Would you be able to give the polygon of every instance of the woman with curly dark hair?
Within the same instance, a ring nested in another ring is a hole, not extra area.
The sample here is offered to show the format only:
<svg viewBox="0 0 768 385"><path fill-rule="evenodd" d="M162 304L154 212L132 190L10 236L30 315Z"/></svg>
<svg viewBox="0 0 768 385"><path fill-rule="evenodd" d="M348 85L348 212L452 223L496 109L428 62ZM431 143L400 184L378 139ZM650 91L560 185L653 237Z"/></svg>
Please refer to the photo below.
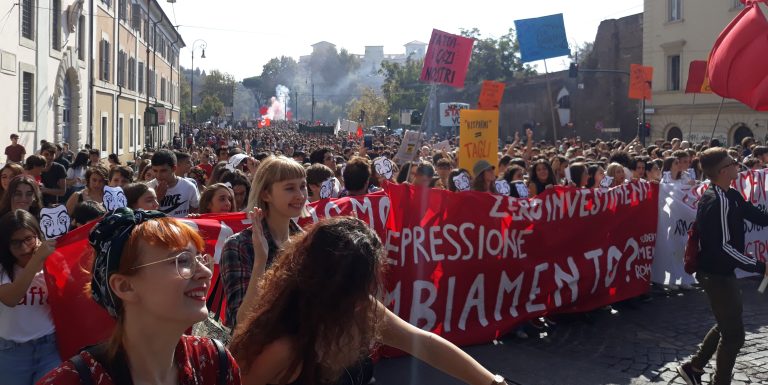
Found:
<svg viewBox="0 0 768 385"><path fill-rule="evenodd" d="M237 326L230 348L240 367L242 384L306 384L333 383L342 378L360 383L347 369L367 355L372 344L377 342L403 350L439 369L467 383L480 385L505 384L504 379L494 375L457 347L439 336L412 326L384 307L374 296L380 291L383 280L382 273L385 263L382 245L377 235L361 220L349 217L325 219L293 240L260 282L257 292L259 297L245 322Z"/></svg>
<svg viewBox="0 0 768 385"><path fill-rule="evenodd" d="M554 187L557 183L556 177L551 165L546 159L539 159L531 165L529 173L529 181L528 189L531 197L540 194L546 189Z"/></svg>

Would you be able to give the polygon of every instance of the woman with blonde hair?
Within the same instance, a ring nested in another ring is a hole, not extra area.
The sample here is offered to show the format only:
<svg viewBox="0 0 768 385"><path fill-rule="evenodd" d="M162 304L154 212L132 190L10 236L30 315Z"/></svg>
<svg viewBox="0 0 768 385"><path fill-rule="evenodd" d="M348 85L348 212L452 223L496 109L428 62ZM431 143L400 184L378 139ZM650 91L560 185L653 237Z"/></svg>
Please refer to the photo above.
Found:
<svg viewBox="0 0 768 385"><path fill-rule="evenodd" d="M611 163L607 166L606 173L607 176L613 178L611 183L610 188L614 187L619 186L625 183L625 179L626 177L624 167L620 164L615 162Z"/></svg>
<svg viewBox="0 0 768 385"><path fill-rule="evenodd" d="M200 197L200 209L199 214L222 213L235 212L235 204L233 191L230 187L222 183L216 183L206 187Z"/></svg>
<svg viewBox="0 0 768 385"><path fill-rule="evenodd" d="M307 199L307 189L306 172L302 165L287 157L280 156L266 158L259 166L254 176L247 207L252 208L249 217L252 222L252 226L228 238L225 243L220 262L221 277L226 298L226 324L231 327L244 320L250 308L257 302L256 286L258 281L274 260L279 251L288 243L289 237L302 231L293 219L305 213L305 206Z"/></svg>
<svg viewBox="0 0 768 385"><path fill-rule="evenodd" d="M108 385L127 383L146 384L240 384L240 375L236 364L221 343L213 340L184 334L192 325L205 319L208 314L206 299L211 280L214 262L212 257L204 252L205 242L197 232L182 222L157 211L148 211L120 208L103 218L89 234L89 241L93 251L92 280L88 290L93 300L107 311L117 321L111 338L104 343L85 349L46 375L38 384L73 385L86 383L81 381L82 376L90 376L91 384Z"/></svg>

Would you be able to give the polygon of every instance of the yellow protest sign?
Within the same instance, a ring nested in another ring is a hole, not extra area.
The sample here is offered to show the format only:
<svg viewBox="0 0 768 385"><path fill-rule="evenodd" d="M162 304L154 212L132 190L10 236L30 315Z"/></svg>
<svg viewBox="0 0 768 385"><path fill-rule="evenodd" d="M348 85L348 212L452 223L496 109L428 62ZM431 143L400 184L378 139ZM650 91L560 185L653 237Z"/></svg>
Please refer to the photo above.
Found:
<svg viewBox="0 0 768 385"><path fill-rule="evenodd" d="M482 159L487 161L492 165L496 166L498 161L497 157L498 145L498 132L499 114L498 110L476 110L462 109L460 112L460 138L458 159L460 168L464 168L472 173L472 169L476 162Z"/></svg>

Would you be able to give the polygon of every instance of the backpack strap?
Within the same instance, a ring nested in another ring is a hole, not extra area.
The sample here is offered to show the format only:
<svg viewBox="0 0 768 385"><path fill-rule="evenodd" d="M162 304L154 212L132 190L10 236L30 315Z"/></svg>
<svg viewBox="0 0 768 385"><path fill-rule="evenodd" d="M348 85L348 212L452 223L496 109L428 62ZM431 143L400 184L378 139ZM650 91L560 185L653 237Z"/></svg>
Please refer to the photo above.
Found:
<svg viewBox="0 0 768 385"><path fill-rule="evenodd" d="M215 339L211 339L216 348L218 356L219 366L217 384L220 385L226 385L229 371L230 370L228 357L225 349L223 345L219 340Z"/></svg>
<svg viewBox="0 0 768 385"><path fill-rule="evenodd" d="M80 376L80 381L82 385L94 385L92 377L91 372L88 366L85 362L80 354L77 354L70 359L70 363L71 361Z"/></svg>

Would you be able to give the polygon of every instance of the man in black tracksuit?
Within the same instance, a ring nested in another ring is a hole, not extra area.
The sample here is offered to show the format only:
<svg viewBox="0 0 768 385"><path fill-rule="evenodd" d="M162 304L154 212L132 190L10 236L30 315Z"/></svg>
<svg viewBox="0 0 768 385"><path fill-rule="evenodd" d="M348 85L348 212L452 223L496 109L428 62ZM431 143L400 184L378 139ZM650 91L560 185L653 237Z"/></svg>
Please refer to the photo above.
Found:
<svg viewBox="0 0 768 385"><path fill-rule="evenodd" d="M732 371L736 357L744 342L745 334L742 318L742 302L741 293L734 272L736 268L764 275L766 271L765 264L751 255L745 254L744 219L761 226L768 226L768 215L746 201L738 191L730 188L730 184L737 176L739 171L738 162L730 157L725 149L718 147L705 150L700 157L702 167L712 183L699 201L696 224L700 237L700 247L696 277L708 296L713 314L717 322L708 333L695 356L677 370L689 385L700 385L703 369L714 353L717 353L716 370L713 380L714 385L730 384Z"/></svg>

